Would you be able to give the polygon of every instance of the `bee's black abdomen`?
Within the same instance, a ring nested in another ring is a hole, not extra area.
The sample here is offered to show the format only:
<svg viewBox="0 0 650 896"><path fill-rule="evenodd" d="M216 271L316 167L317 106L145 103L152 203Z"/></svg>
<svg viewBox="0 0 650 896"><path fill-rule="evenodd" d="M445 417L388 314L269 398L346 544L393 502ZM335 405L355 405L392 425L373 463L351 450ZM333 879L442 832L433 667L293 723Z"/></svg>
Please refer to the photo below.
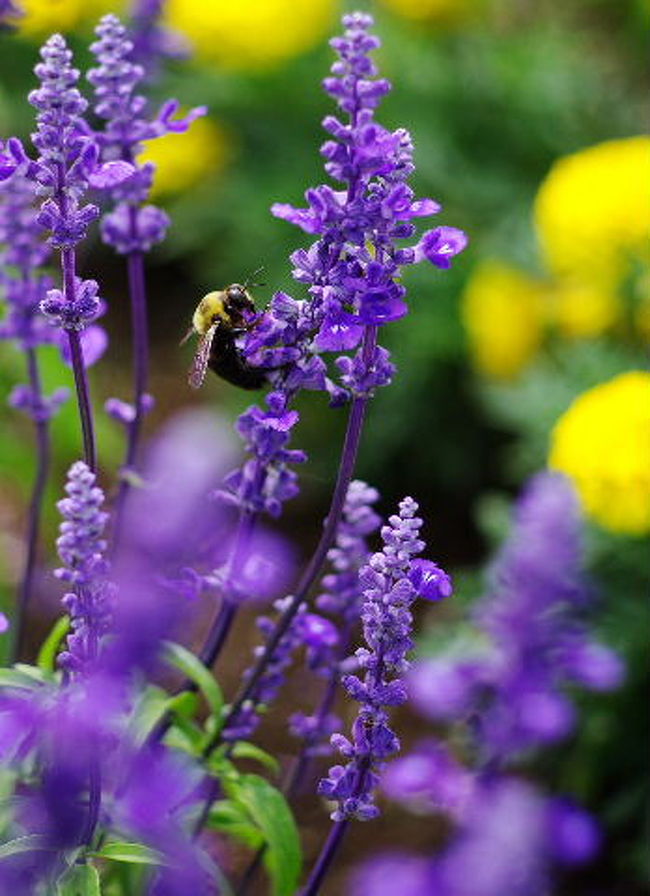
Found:
<svg viewBox="0 0 650 896"><path fill-rule="evenodd" d="M252 390L261 389L267 383L267 371L263 369L254 367L248 364L235 345L232 333L218 330L213 342L208 365L210 369L223 379L241 388Z"/></svg>

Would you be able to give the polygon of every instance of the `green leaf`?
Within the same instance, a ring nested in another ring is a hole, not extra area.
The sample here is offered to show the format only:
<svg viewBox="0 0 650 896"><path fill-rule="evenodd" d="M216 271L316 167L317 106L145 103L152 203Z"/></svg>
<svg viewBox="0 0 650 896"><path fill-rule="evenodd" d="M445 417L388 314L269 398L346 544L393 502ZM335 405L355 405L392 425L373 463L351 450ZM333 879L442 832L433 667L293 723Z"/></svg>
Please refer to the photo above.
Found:
<svg viewBox="0 0 650 896"><path fill-rule="evenodd" d="M294 818L282 793L263 778L253 774L245 774L228 787L231 797L244 808L262 832L267 847L264 854L264 861L271 879L273 896L293 896L297 888L302 866L302 859L300 841Z"/></svg>
<svg viewBox="0 0 650 896"><path fill-rule="evenodd" d="M8 687L26 689L35 689L42 683L22 670L14 668L0 668L0 687Z"/></svg>
<svg viewBox="0 0 650 896"><path fill-rule="evenodd" d="M60 647L61 643L70 629L70 617L66 615L57 620L40 649L37 659L37 665L47 676L55 671L56 663L56 657Z"/></svg>
<svg viewBox="0 0 650 896"><path fill-rule="evenodd" d="M154 865L159 865L164 864L163 856L159 852L139 843L131 842L123 842L113 841L105 844L99 851L91 853L92 857L102 858L116 861L139 864Z"/></svg>
<svg viewBox="0 0 650 896"><path fill-rule="evenodd" d="M280 768L278 761L270 754L256 745L246 741L237 741L232 749L231 754L234 758L255 760L267 768L275 774L279 774Z"/></svg>
<svg viewBox="0 0 650 896"><path fill-rule="evenodd" d="M42 835L32 834L10 840L0 846L0 859L21 853L46 849L45 841Z"/></svg>
<svg viewBox="0 0 650 896"><path fill-rule="evenodd" d="M224 702L222 691L212 674L194 654L183 646L173 642L166 642L165 649L167 661L181 671L188 678L196 684L203 694L214 716L219 720Z"/></svg>
<svg viewBox="0 0 650 896"><path fill-rule="evenodd" d="M85 864L81 865L75 864L58 880L56 892L57 896L101 896L100 878L97 870L93 865Z"/></svg>
<svg viewBox="0 0 650 896"><path fill-rule="evenodd" d="M211 809L206 825L211 829L217 830L243 843L252 849L256 850L265 843L264 835L253 821L245 808L229 800L223 800L215 803Z"/></svg>

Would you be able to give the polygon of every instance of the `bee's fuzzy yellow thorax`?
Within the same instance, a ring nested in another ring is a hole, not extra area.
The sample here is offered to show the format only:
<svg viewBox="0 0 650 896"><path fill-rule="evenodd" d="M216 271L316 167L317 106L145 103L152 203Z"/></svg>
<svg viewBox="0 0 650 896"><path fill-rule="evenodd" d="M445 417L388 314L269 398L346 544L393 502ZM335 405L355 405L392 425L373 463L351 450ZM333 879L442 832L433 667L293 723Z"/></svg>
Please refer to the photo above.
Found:
<svg viewBox="0 0 650 896"><path fill-rule="evenodd" d="M215 317L225 319L226 317L223 300L224 291L213 291L204 296L193 314L192 323L195 330L201 336L205 335L213 325Z"/></svg>

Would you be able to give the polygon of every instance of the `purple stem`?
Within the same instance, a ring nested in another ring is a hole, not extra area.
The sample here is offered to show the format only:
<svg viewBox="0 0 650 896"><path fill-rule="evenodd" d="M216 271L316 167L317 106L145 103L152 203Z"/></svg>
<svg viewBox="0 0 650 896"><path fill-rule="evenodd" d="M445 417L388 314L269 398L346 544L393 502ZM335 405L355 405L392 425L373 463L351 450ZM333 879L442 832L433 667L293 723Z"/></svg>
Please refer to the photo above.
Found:
<svg viewBox="0 0 650 896"><path fill-rule="evenodd" d="M81 347L80 332L76 330L68 330L69 343L83 437L84 453L84 459L91 471L96 472L97 467L96 450L92 411L89 393L88 382ZM61 250L61 259L63 276L64 296L69 303L75 302L75 249L70 248Z"/></svg>
<svg viewBox="0 0 650 896"><path fill-rule="evenodd" d="M29 507L26 557L23 575L19 590L11 658L11 662L15 662L19 655L28 606L32 592L40 528L42 506L50 464L50 437L49 420L36 417L34 421L36 432L37 460L36 474ZM37 405L42 401L42 383L35 349L30 347L26 349L30 387Z"/></svg>
<svg viewBox="0 0 650 896"><path fill-rule="evenodd" d="M137 250L128 255L127 264L131 311L133 352L133 396L134 418L127 428L127 443L124 463L122 469L126 472L135 466L145 413L143 403L143 399L147 389L149 369L149 342L146 287L144 263L144 252ZM122 476L114 507L113 543L115 548L119 539L125 501L130 487L130 478ZM132 233L136 232L136 210L135 206L130 209L130 224Z"/></svg>
<svg viewBox="0 0 650 896"><path fill-rule="evenodd" d="M300 896L316 896L336 854L349 824L349 819L345 819L341 821L335 822L331 829L325 844L314 867L307 883Z"/></svg>

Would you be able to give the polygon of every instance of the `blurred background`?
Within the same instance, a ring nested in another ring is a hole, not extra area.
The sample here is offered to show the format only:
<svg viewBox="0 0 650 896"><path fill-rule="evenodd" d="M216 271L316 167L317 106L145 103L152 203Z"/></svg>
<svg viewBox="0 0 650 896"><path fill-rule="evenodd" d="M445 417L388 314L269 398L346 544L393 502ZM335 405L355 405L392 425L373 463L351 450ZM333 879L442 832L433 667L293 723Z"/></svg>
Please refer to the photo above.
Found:
<svg viewBox="0 0 650 896"><path fill-rule="evenodd" d="M455 574L458 594L452 605L422 618L421 652L432 651L481 591L481 566L507 531L511 501L529 475L549 463L573 476L588 516L587 555L595 593L594 623L603 641L621 651L629 670L623 690L608 696L577 696L583 722L570 741L545 754L530 773L547 788L568 792L597 814L607 832L599 862L565 883L563 893L644 893L643 820L647 715L643 680L647 634L647 536L650 529L650 393L644 346L650 333L650 139L646 135L648 0L384 0L348 6L372 11L383 45L376 58L394 88L379 112L384 126L410 128L416 147L415 191L444 205L436 223L462 227L471 241L449 273L420 265L405 275L412 312L382 333L400 371L394 383L375 397L365 434L357 474L379 488L385 513L406 493L421 502L432 556ZM152 102L175 96L186 107L207 103L210 112L184 135L161 138L145 154L159 165L154 197L174 222L166 242L151 253L148 270L154 410L147 422L150 433L179 409L200 403L233 420L251 397L212 376L198 395L185 386L191 349L177 346L201 295L264 268L257 303L263 305L277 288L303 296L290 277L289 252L308 242L306 236L268 213L273 201L300 203L305 189L322 181L320 121L332 108L319 86L332 60L327 43L345 6L332 0L250 0L246 4L168 0L167 23L187 40L188 59L168 62L151 89ZM16 32L0 34L0 135L28 137L33 111L26 102L39 43L55 29L67 34L82 70L89 65L88 45L97 16L126 6L109 0L26 0ZM288 505L280 529L301 534L298 546L305 556L317 538L338 457L346 413L329 410L322 395L304 398L296 443L310 454L299 498ZM21 568L24 509L33 477L31 422L4 406L0 450L0 599L10 609ZM96 239L83 246L82 273L98 280L108 304L109 351L90 373L96 408L108 397L130 398L130 331L125 269ZM391 808L377 825L358 825L348 844L336 893L348 865L377 845L430 848L440 833L435 825ZM54 421L55 463L44 542L53 544L63 471L80 450L76 410L70 402ZM109 485L123 457L122 432L98 409L102 474ZM0 390L4 396L24 377L24 358L5 342L0 360ZM322 808L305 796L306 853L318 848L326 820ZM49 389L72 380L54 349L41 349ZM270 718L262 731L268 745L288 755L293 748L284 730ZM227 674L236 682L245 651L237 641ZM51 599L43 612L45 628L57 610ZM422 724L404 714L402 730L413 730Z"/></svg>

